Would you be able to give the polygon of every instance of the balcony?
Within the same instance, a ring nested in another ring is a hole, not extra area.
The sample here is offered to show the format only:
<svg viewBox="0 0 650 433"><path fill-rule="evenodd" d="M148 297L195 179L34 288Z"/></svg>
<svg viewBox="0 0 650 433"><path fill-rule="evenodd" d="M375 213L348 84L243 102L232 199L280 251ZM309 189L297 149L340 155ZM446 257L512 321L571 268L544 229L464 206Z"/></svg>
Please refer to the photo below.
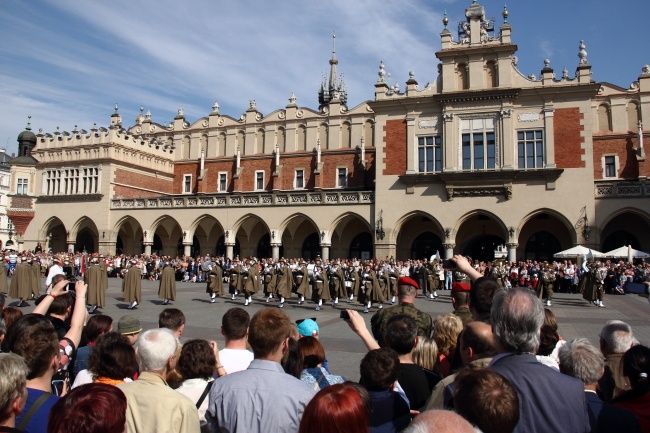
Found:
<svg viewBox="0 0 650 433"><path fill-rule="evenodd" d="M349 205L365 205L374 203L374 191L329 191L311 192L299 191L301 192L253 193L245 193L180 196L128 199L111 199L111 209L165 209L176 208L180 209L187 208L236 208L282 206Z"/></svg>
<svg viewBox="0 0 650 433"><path fill-rule="evenodd" d="M650 182L647 178L643 177L638 180L611 180L595 181L595 199L614 198L625 198L646 197L650 197Z"/></svg>

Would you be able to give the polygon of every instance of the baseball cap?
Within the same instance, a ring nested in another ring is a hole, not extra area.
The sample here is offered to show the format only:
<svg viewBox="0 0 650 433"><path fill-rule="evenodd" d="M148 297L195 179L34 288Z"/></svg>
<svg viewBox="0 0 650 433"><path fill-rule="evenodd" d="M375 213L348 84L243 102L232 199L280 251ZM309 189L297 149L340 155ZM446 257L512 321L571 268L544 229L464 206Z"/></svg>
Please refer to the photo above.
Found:
<svg viewBox="0 0 650 433"><path fill-rule="evenodd" d="M142 331L142 327L140 322L138 318L130 315L126 315L119 318L117 330L120 334L125 335L134 334L138 333Z"/></svg>
<svg viewBox="0 0 650 433"><path fill-rule="evenodd" d="M319 332L319 327L317 323L315 318L307 318L309 319L300 320L296 321L299 334L303 336L309 337L314 336L314 331L316 332L316 336Z"/></svg>

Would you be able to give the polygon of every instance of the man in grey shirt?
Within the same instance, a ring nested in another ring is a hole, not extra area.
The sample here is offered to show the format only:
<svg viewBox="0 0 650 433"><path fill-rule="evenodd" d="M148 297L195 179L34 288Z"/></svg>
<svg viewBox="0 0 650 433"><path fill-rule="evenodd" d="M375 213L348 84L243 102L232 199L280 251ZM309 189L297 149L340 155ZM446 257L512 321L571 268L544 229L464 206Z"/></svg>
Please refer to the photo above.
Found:
<svg viewBox="0 0 650 433"><path fill-rule="evenodd" d="M292 323L288 315L281 310L272 308L264 308L253 316L250 323L248 341L254 353L254 359L246 370L227 375L218 379L210 391L209 404L206 418L214 432L241 433L272 432L288 433L297 432L305 408L315 393L308 385L292 376L285 373L280 363L289 346L289 339L294 331Z"/></svg>

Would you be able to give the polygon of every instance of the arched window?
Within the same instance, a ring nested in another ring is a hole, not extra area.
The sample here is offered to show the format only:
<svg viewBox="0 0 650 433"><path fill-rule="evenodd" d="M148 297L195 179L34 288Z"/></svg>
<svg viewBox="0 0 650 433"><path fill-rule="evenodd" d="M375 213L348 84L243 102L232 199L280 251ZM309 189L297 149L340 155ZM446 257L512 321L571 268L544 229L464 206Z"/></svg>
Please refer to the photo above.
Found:
<svg viewBox="0 0 650 433"><path fill-rule="evenodd" d="M487 88L494 88L498 87L498 81L497 70L495 62L490 61L485 64L485 82Z"/></svg>
<svg viewBox="0 0 650 433"><path fill-rule="evenodd" d="M341 147L344 148L351 148L351 127L350 123L346 122L345 121L342 125L341 130Z"/></svg>
<svg viewBox="0 0 650 433"><path fill-rule="evenodd" d="M218 135L217 148L218 156L225 156L226 154L226 134L223 132Z"/></svg>
<svg viewBox="0 0 650 433"><path fill-rule="evenodd" d="M457 64L456 71L456 89L461 90L468 89L469 87L468 67L465 63Z"/></svg>
<svg viewBox="0 0 650 433"><path fill-rule="evenodd" d="M324 123L319 126L318 131L318 139L320 140L320 144L322 149L328 149L329 147L329 134L328 125Z"/></svg>
<svg viewBox="0 0 650 433"><path fill-rule="evenodd" d="M183 139L183 159L190 159L192 154L191 144L191 140L189 136L185 136Z"/></svg>
<svg viewBox="0 0 650 433"><path fill-rule="evenodd" d="M605 104L601 104L598 108L598 131L612 131L611 122L610 111L609 106Z"/></svg>
<svg viewBox="0 0 650 433"><path fill-rule="evenodd" d="M296 133L297 135L297 145L296 143L297 150L307 151L307 139L306 128L304 125L300 125L297 129Z"/></svg>
<svg viewBox="0 0 650 433"><path fill-rule="evenodd" d="M239 148L242 155L246 154L245 143L245 132L240 130L237 134L237 143L236 143Z"/></svg>
<svg viewBox="0 0 650 433"><path fill-rule="evenodd" d="M256 133L255 142L255 147L253 151L253 154L259 153L261 151L265 153L267 153L266 145L265 140L265 133L263 129L259 129ZM274 144L269 142L269 146L274 146Z"/></svg>

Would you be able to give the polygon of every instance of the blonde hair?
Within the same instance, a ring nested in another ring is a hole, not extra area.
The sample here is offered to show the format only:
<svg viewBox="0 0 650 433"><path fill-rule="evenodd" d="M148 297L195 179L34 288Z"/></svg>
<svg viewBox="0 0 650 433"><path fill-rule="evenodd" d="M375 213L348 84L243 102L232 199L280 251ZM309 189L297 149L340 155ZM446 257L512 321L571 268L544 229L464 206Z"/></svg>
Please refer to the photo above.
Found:
<svg viewBox="0 0 650 433"><path fill-rule="evenodd" d="M413 362L417 365L425 369L433 371L438 355L438 347L436 342L434 339L426 337L419 337L418 342L412 353Z"/></svg>
<svg viewBox="0 0 650 433"><path fill-rule="evenodd" d="M433 336L438 347L439 354L449 355L455 350L457 343L458 337L463 328L461 319L456 315L449 313L450 314L438 315L434 321L434 329Z"/></svg>

